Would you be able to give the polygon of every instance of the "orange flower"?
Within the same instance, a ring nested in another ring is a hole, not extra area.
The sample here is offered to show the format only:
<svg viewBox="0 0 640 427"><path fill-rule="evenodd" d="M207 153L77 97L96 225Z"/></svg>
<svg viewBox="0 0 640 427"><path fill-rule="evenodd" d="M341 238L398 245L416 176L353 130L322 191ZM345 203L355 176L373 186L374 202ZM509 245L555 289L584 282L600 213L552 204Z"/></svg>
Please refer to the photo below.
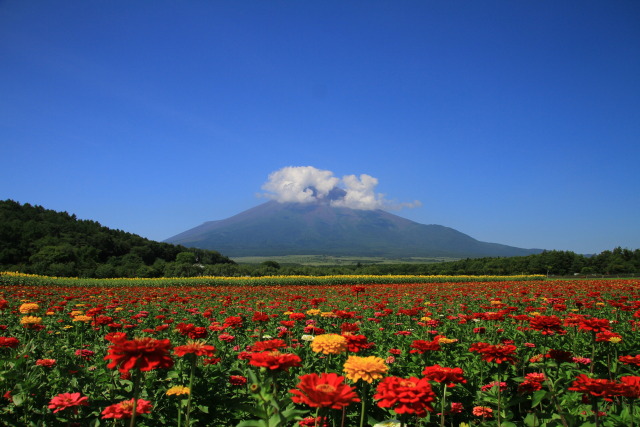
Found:
<svg viewBox="0 0 640 427"><path fill-rule="evenodd" d="M370 383L375 379L380 379L388 371L389 367L387 366L382 358L374 356L363 357L355 356L349 356L344 365L344 372L346 373L346 377L352 381L356 382L361 379L366 382Z"/></svg>
<svg viewBox="0 0 640 427"><path fill-rule="evenodd" d="M336 334L323 334L315 337L311 343L311 347L313 351L317 353L321 352L324 354L339 354L343 353L347 350L348 344L347 340L344 336Z"/></svg>
<svg viewBox="0 0 640 427"><path fill-rule="evenodd" d="M314 373L306 375L300 376L300 382L295 389L289 390L293 395L292 400L296 403L303 403L313 407L326 407L334 409L341 409L349 405L353 402L359 402L360 400L352 387L343 383L345 378L334 373L323 373L319 376Z"/></svg>
<svg viewBox="0 0 640 427"><path fill-rule="evenodd" d="M122 373L126 373L135 368L140 369L140 371L148 371L159 368L169 368L173 365L173 361L168 353L171 347L169 339L158 340L151 338L143 338L139 339L115 341L109 348L108 355L104 357L104 360L111 360L107 367L111 369L117 368Z"/></svg>

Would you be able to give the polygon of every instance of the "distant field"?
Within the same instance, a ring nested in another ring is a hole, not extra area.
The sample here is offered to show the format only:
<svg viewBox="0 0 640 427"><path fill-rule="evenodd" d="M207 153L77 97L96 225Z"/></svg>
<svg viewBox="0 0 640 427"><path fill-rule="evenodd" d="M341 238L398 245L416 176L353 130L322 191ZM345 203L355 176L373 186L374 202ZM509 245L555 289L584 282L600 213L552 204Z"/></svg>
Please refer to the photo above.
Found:
<svg viewBox="0 0 640 427"><path fill-rule="evenodd" d="M257 256L247 257L232 257L231 259L239 264L259 264L265 261L269 260L277 262L282 265L301 265L320 266L337 265L378 264L404 264L409 263L413 264L436 263L458 260L460 258L436 257L418 257L396 258L370 257L344 256L306 255L290 255L288 256L281 256L261 257Z"/></svg>

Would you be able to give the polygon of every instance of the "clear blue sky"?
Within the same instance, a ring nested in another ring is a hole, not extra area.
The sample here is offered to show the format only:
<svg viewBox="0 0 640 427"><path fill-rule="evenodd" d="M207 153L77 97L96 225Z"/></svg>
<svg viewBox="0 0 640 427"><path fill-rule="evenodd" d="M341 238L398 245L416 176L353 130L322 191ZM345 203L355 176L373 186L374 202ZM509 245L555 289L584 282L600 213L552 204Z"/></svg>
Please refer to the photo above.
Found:
<svg viewBox="0 0 640 427"><path fill-rule="evenodd" d="M596 253L619 246L640 249L640 1L629 1L292 1L77 1L0 0L0 198L44 206L160 241L209 220L223 219L269 200L261 195L270 174L288 166L311 166L337 177L366 174L379 180L374 193L392 203L420 201L422 206L392 212L418 222L449 226L478 239L517 246Z"/></svg>

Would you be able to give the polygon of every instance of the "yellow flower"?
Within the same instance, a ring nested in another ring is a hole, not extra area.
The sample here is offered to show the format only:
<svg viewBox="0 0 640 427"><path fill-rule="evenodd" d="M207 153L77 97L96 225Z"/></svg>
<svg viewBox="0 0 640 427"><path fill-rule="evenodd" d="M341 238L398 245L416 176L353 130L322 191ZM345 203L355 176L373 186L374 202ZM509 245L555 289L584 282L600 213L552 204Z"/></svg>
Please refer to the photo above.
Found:
<svg viewBox="0 0 640 427"><path fill-rule="evenodd" d="M26 314L33 313L39 310L40 308L38 304L36 303L23 303L19 308L20 313L22 314Z"/></svg>
<svg viewBox="0 0 640 427"><path fill-rule="evenodd" d="M315 337L311 343L311 347L313 351L317 353L321 352L324 354L341 354L347 350L347 339L341 335L335 334L323 334Z"/></svg>
<svg viewBox="0 0 640 427"><path fill-rule="evenodd" d="M182 386L173 386L167 390L166 395L177 395L190 394L190 390L188 387Z"/></svg>
<svg viewBox="0 0 640 427"><path fill-rule="evenodd" d="M362 357L351 355L348 358L344 365L344 371L348 379L354 382L356 382L361 379L366 382L371 383L373 380L382 378L389 368L382 358L374 356Z"/></svg>
<svg viewBox="0 0 640 427"><path fill-rule="evenodd" d="M73 310L73 312L72 310L70 314L73 318L73 316L77 316L83 314L83 311L81 310Z"/></svg>
<svg viewBox="0 0 640 427"><path fill-rule="evenodd" d="M76 322L90 322L92 319L92 317L84 315L77 315L73 317L73 321Z"/></svg>
<svg viewBox="0 0 640 427"><path fill-rule="evenodd" d="M614 343L616 344L621 342L622 340L622 338L618 337L610 337L608 341L612 343Z"/></svg>
<svg viewBox="0 0 640 427"><path fill-rule="evenodd" d="M40 324L42 323L42 319L41 317L31 316L25 316L21 318L20 323L23 325L35 325Z"/></svg>
<svg viewBox="0 0 640 427"><path fill-rule="evenodd" d="M321 317L334 318L338 316L335 313L331 312L321 312Z"/></svg>
<svg viewBox="0 0 640 427"><path fill-rule="evenodd" d="M306 311L306 314L311 316L320 314L321 312L321 310L317 309L310 309Z"/></svg>
<svg viewBox="0 0 640 427"><path fill-rule="evenodd" d="M440 337L438 337L438 343L441 344L446 344L453 343L458 341L458 339L451 339L444 336Z"/></svg>
<svg viewBox="0 0 640 427"><path fill-rule="evenodd" d="M432 318L428 316L425 316L420 319L420 320L424 322L432 320Z"/></svg>

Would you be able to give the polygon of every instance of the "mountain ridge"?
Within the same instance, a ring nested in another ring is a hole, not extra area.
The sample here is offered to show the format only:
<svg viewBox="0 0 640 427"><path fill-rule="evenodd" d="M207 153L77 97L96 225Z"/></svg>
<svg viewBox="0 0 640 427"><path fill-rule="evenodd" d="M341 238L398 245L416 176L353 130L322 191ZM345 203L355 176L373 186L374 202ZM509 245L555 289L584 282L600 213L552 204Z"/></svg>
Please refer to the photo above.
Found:
<svg viewBox="0 0 640 427"><path fill-rule="evenodd" d="M452 228L434 224L421 224L382 210L359 210L341 207L333 207L326 203L283 203L269 201L222 220L209 221L164 240L165 242L203 249L214 249L230 256L322 255L396 256L440 256L460 258L494 256L523 256L542 252L542 249L524 249L496 243L482 242Z"/></svg>

